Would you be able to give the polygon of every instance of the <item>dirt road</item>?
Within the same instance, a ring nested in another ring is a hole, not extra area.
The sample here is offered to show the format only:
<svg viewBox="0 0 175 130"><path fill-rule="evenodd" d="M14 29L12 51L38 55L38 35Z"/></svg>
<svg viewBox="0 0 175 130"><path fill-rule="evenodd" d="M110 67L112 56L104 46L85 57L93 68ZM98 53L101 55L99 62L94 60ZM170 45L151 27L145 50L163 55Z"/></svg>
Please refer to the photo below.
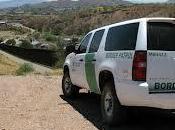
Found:
<svg viewBox="0 0 175 130"><path fill-rule="evenodd" d="M128 122L118 127L108 127L102 123L100 114L100 110L99 97L94 95L90 95L86 93L81 94L78 99L74 100L70 100L66 99L62 96L61 87L61 77L53 77L35 76L19 77L5 76L1 76L0 79L0 130L94 130L98 129L109 130L136 130L157 129L162 130L166 129L171 129L175 128L174 119L170 119L166 117L150 115L146 116L148 114L142 114L138 117L133 117L128 119Z"/></svg>
<svg viewBox="0 0 175 130"><path fill-rule="evenodd" d="M90 122L83 118L83 116L76 111L65 101L58 96L61 95L61 89L58 89L60 86L61 77L45 77L39 76L17 77L4 77L0 77L0 129L11 130L55 130L84 129L82 128L96 129Z"/></svg>

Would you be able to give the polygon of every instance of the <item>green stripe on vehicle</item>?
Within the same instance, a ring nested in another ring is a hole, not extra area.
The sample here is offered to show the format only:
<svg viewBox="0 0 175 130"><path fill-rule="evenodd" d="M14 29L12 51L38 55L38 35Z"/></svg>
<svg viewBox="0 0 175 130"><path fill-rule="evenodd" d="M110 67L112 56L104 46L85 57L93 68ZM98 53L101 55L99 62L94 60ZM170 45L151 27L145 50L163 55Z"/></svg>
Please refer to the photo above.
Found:
<svg viewBox="0 0 175 130"><path fill-rule="evenodd" d="M96 77L95 68L95 62L94 64L92 60L94 59L95 55L94 53L88 53L90 54L86 54L85 59L85 68L86 78L91 91L95 93L100 93L98 88L97 85Z"/></svg>

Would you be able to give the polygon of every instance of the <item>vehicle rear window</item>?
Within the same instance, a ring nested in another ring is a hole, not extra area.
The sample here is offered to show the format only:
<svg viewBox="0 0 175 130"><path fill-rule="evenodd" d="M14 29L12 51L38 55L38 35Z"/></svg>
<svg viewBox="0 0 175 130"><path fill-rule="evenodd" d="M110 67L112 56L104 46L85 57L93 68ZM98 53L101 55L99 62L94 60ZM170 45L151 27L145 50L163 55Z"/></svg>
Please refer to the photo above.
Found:
<svg viewBox="0 0 175 130"><path fill-rule="evenodd" d="M110 51L123 50L135 50L135 49L137 38L139 23L132 23L134 24L130 24L119 26L114 27L110 28L107 36L105 48L106 51Z"/></svg>
<svg viewBox="0 0 175 130"><path fill-rule="evenodd" d="M166 22L148 22L148 50L160 50L171 51L175 51L175 24Z"/></svg>

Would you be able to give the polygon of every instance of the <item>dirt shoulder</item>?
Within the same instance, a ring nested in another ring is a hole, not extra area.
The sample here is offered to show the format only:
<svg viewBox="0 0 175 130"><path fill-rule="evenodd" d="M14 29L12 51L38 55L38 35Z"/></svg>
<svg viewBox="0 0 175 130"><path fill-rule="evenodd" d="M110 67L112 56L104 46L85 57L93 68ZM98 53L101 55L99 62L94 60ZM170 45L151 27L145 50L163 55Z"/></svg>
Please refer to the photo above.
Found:
<svg viewBox="0 0 175 130"><path fill-rule="evenodd" d="M9 76L0 76L0 130L94 130L98 129L103 130L158 130L171 130L175 128L174 119L170 118L166 115L165 117L158 113L153 113L153 114L136 111L140 116L135 116L130 115L127 122L121 126L109 127L102 122L100 111L100 97L92 94L81 93L79 97L75 100L71 100L65 99L62 94L61 87L61 76L22 76L17 77Z"/></svg>
<svg viewBox="0 0 175 130"><path fill-rule="evenodd" d="M61 89L61 77L53 77L35 76L19 77L5 76L1 76L0 79L0 130L4 129L5 130L68 130L89 129L91 130L96 128L80 114L70 105L58 95L62 95Z"/></svg>

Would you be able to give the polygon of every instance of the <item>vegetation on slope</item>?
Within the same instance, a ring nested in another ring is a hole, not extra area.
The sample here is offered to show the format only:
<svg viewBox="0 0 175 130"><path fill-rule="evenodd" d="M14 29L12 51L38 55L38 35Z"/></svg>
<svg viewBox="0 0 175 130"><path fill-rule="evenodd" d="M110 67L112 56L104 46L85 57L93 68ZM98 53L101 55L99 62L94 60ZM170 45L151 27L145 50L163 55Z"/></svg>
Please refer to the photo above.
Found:
<svg viewBox="0 0 175 130"><path fill-rule="evenodd" d="M15 62L4 56L5 55L0 54L0 75L8 75L6 74L11 75L15 75L16 73L17 68L18 70L19 65Z"/></svg>
<svg viewBox="0 0 175 130"><path fill-rule="evenodd" d="M49 9L50 13L44 13L44 14L41 12L47 12L47 8L36 8L40 10L41 11L35 12L30 12L33 10L27 11L25 9L23 14L19 14L15 13L12 10L12 15L10 14L3 15L2 14L1 19L15 20L19 20L22 24L28 27L32 28L36 30L36 39L40 39L41 41L45 41L51 45L52 45L53 49L54 50L58 50L58 54L59 60L57 66L58 67L62 67L62 63L64 62L64 51L63 49L65 45L65 43L63 39L66 37L80 37L82 36L89 31L96 28L110 24L118 22L137 18L146 17L175 17L175 3L174 5L166 4L140 4L136 5L124 5L104 6L100 6L85 8L71 9L59 11L55 12Z"/></svg>
<svg viewBox="0 0 175 130"><path fill-rule="evenodd" d="M34 70L33 66L27 63L22 64L16 71L16 73L19 77L19 75L25 75L34 71Z"/></svg>
<svg viewBox="0 0 175 130"><path fill-rule="evenodd" d="M134 5L132 6L115 6L105 7L107 6L102 7L98 7L86 9L82 9L73 11L68 11L61 13L57 15L33 15L25 16L22 18L22 23L26 26L33 28L41 32L46 31L56 35L81 35L88 32L89 30L102 26L121 21L137 18L150 16L159 17L157 16L166 17L175 17L175 5Z"/></svg>
<svg viewBox="0 0 175 130"><path fill-rule="evenodd" d="M2 14L1 19L17 20L21 21L22 24L28 27L35 29L44 34L48 34L48 31L50 34L57 35L81 35L88 32L89 30L97 28L106 25L126 20L143 17L150 17L152 16L157 17L161 16L162 17L175 17L175 5L165 4L144 4L142 5L126 5L104 6L100 6L94 7L84 8L69 10L58 11L57 14L55 14L51 12L49 15L43 14L39 12L35 15L34 16L32 12L24 12L23 14L19 14L11 13L14 15L8 14L3 16ZM47 12L47 8L37 8L40 9L42 13L43 12ZM50 42L50 36L51 38L51 42L54 37L50 35L49 38L45 35Z"/></svg>

